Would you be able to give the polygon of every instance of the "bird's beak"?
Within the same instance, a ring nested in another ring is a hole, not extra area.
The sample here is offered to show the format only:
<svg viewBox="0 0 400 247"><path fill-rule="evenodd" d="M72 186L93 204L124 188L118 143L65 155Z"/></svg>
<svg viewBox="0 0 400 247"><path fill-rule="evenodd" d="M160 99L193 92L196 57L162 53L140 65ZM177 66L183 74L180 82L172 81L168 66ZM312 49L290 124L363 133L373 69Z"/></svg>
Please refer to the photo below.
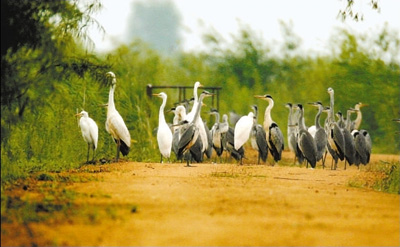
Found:
<svg viewBox="0 0 400 247"><path fill-rule="evenodd" d="M264 96L262 95L256 95L253 97L258 98L264 98Z"/></svg>
<svg viewBox="0 0 400 247"><path fill-rule="evenodd" d="M104 103L106 104L100 104L97 106L102 107L108 107L108 103Z"/></svg>
<svg viewBox="0 0 400 247"><path fill-rule="evenodd" d="M81 116L81 113L77 113L76 115L75 113L75 117Z"/></svg>
<svg viewBox="0 0 400 247"><path fill-rule="evenodd" d="M159 94L157 93L153 94L151 95L153 96L159 96Z"/></svg>
<svg viewBox="0 0 400 247"><path fill-rule="evenodd" d="M360 107L370 106L368 104L361 104Z"/></svg>

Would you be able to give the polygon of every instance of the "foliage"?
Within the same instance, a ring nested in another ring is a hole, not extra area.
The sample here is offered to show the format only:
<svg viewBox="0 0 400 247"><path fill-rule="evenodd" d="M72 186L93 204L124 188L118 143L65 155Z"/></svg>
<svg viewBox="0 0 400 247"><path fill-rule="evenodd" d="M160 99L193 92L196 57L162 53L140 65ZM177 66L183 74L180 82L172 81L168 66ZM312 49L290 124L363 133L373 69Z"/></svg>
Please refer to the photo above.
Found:
<svg viewBox="0 0 400 247"><path fill-rule="evenodd" d="M194 82L199 81L206 86L222 86L219 113L226 114L233 110L242 115L249 113L251 104L259 105L259 123L263 122L263 113L268 103L254 98L256 94L271 94L276 102L271 115L286 136L287 110L283 105L288 102L305 104L305 120L308 126L313 124L316 110L306 106L306 102L319 101L326 105L330 102L327 87L335 88L335 110L345 111L360 101L370 105L362 109L363 117L362 128L368 130L373 140L373 152L393 153L400 149L399 137L395 135L398 125L390 120L400 115L399 109L400 69L398 62L394 57L399 55L400 39L386 26L379 37L357 36L339 29L331 42L332 56L307 56L298 52L300 41L288 25L283 25L285 40L276 55L276 48L261 39L247 26L243 26L237 35L233 37L233 44L225 44L217 34L206 34L205 39L210 52L196 53L178 53L171 56L162 55L140 40L119 47L108 54L94 55L85 52L81 43L75 41L67 29L61 38L70 35L69 40L52 40L55 51L49 48L39 39L37 45L22 43L10 49L2 58L1 179L5 182L27 177L31 172L54 172L80 167L86 159L87 146L83 139L74 114L84 108L99 126L99 137L96 160L109 161L115 157L115 144L105 129L106 109L98 106L107 102L109 89L104 74L111 69L117 76L115 95L116 107L127 125L132 137L132 148L126 160L153 162L159 161L159 153L155 136L160 100L146 97L147 84L193 86ZM174 89L164 89L168 96L166 110L175 105L179 95ZM211 126L214 120L206 113L211 105L203 108L202 118ZM81 20L81 12L71 12L72 20ZM173 114L166 113L167 122L172 122ZM22 2L33 8L34 1ZM364 45L373 43L373 50ZM185 97L192 97L190 89ZM67 0L65 4L77 4ZM389 57L385 62L380 57ZM62 26L49 25L54 28Z"/></svg>

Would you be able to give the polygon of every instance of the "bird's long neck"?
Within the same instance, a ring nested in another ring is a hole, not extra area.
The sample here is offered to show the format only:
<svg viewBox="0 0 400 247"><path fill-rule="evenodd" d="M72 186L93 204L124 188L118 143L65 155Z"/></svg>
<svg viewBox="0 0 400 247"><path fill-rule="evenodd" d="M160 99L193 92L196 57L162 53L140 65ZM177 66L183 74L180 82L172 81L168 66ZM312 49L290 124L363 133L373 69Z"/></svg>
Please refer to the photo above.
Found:
<svg viewBox="0 0 400 247"><path fill-rule="evenodd" d="M110 89L109 93L108 108L108 112L112 111L110 110L115 110L114 98L115 84L111 86Z"/></svg>
<svg viewBox="0 0 400 247"><path fill-rule="evenodd" d="M200 112L202 104L203 98L204 98L204 94L201 94L199 98L199 101L197 107L196 105L196 109L193 120L192 119L192 123L196 123L200 117Z"/></svg>
<svg viewBox="0 0 400 247"><path fill-rule="evenodd" d="M315 123L316 129L320 129L321 128L320 121L320 115L322 114L323 108L320 104L318 111L318 113L316 115L315 119Z"/></svg>
<svg viewBox="0 0 400 247"><path fill-rule="evenodd" d="M330 93L330 112L331 112L330 116L330 120L333 122L335 122L334 115L334 93L332 93L334 92Z"/></svg>
<svg viewBox="0 0 400 247"><path fill-rule="evenodd" d="M159 114L159 124L161 124L166 123L166 122L164 114L164 109L166 105L167 100L167 96L165 96L164 98L163 96L163 101L160 107Z"/></svg>
<svg viewBox="0 0 400 247"><path fill-rule="evenodd" d="M292 121L292 117L293 111L291 106L289 106L289 110L288 121L288 125L291 125L289 126L293 125Z"/></svg>
<svg viewBox="0 0 400 247"><path fill-rule="evenodd" d="M351 122L350 118L351 116L351 112L349 109L347 112L347 118L345 122L345 128L349 130L350 132L351 126Z"/></svg>
<svg viewBox="0 0 400 247"><path fill-rule="evenodd" d="M215 123L219 123L220 121L220 115L218 112L216 115L215 113L216 119Z"/></svg>
<svg viewBox="0 0 400 247"><path fill-rule="evenodd" d="M362 114L360 110L360 107L358 106L357 105L355 109L357 110L357 116L355 120L354 121L355 125L354 127L355 129L359 129L359 127L361 124L362 118Z"/></svg>
<svg viewBox="0 0 400 247"><path fill-rule="evenodd" d="M254 122L257 123L258 121L258 108L254 108Z"/></svg>
<svg viewBox="0 0 400 247"><path fill-rule="evenodd" d="M299 114L299 128L300 130L304 130L306 129L305 125L304 116L304 109L300 109Z"/></svg>
<svg viewBox="0 0 400 247"><path fill-rule="evenodd" d="M270 128L269 127L269 125L273 122L271 115L271 111L274 105L274 103L271 99L271 101L269 101L269 104L265 111L264 120L264 126L267 125L268 127L266 128Z"/></svg>

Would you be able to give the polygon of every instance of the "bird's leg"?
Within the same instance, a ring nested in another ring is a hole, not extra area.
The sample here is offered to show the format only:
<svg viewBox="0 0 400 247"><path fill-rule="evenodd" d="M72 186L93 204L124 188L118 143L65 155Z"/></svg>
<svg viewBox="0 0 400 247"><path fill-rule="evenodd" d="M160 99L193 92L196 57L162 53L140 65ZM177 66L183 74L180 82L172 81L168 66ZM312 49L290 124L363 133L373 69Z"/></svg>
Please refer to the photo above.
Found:
<svg viewBox="0 0 400 247"><path fill-rule="evenodd" d="M116 157L116 161L117 163L119 159L120 147L120 140L118 140L117 143L117 152Z"/></svg>
<svg viewBox="0 0 400 247"><path fill-rule="evenodd" d="M346 168L347 160L345 158L345 163L344 170L346 170Z"/></svg>
<svg viewBox="0 0 400 247"><path fill-rule="evenodd" d="M189 167L190 167L190 163L189 159L186 160L187 162L186 166Z"/></svg>
<svg viewBox="0 0 400 247"><path fill-rule="evenodd" d="M96 151L93 147L93 154L92 161L91 161L94 165L95 163L95 157Z"/></svg>
<svg viewBox="0 0 400 247"><path fill-rule="evenodd" d="M325 151L325 155L323 157L322 162L323 170L325 167L325 163L327 155L327 151Z"/></svg>
<svg viewBox="0 0 400 247"><path fill-rule="evenodd" d="M87 157L87 162L85 163L89 163L89 156L90 144L88 143Z"/></svg>
<svg viewBox="0 0 400 247"><path fill-rule="evenodd" d="M160 163L163 163L163 157L161 153L160 158Z"/></svg>

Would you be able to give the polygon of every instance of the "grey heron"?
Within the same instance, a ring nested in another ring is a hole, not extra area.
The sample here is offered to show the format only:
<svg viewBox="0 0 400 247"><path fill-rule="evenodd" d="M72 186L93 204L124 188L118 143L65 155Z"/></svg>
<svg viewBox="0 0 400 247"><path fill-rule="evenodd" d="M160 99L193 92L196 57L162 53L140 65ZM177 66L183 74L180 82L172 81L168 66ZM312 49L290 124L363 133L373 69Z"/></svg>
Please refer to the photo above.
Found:
<svg viewBox="0 0 400 247"><path fill-rule="evenodd" d="M220 127L221 123L220 122L220 116L219 112L215 109L212 109L210 113L211 114L215 116L215 122L211 129L211 132L213 147L218 157L220 157L221 156L223 152L222 135Z"/></svg>
<svg viewBox="0 0 400 247"><path fill-rule="evenodd" d="M346 163L350 163L348 164L351 165L355 163L355 159L356 151L354 138L351 133L351 113L356 112L356 110L352 109L348 109L345 123L345 127L342 130L344 138L345 144L345 165L344 169L346 169Z"/></svg>
<svg viewBox="0 0 400 247"><path fill-rule="evenodd" d="M210 93L207 91L203 91L200 95L198 103L196 106L196 110L193 118L189 123L186 119L186 124L181 127L182 131L181 134L182 132L178 145L178 156L180 156L186 154L190 152L197 157L198 157L199 153L192 153L198 150L191 150L192 147L196 147L195 144L199 136L199 128L197 124L196 124L199 118L202 105L202 102L205 97L213 96L214 94ZM189 158L185 156L185 157L187 161L187 166L190 166L190 160ZM201 154L202 156L202 151Z"/></svg>
<svg viewBox="0 0 400 247"><path fill-rule="evenodd" d="M212 156L213 145L212 136L210 129L209 129L207 124L204 120L203 124L204 122L204 128L206 132L207 136L207 147L205 151L205 153L208 159L210 159Z"/></svg>
<svg viewBox="0 0 400 247"><path fill-rule="evenodd" d="M333 160L335 161L334 168L335 170L337 167L337 160L339 159L343 161L345 157L344 155L345 149L345 144L343 134L336 121L335 122L334 113L334 91L331 87L326 91L329 93L330 97L330 110L328 113L328 117L326 123L326 129L328 137L328 150L332 156Z"/></svg>
<svg viewBox="0 0 400 247"><path fill-rule="evenodd" d="M294 165L296 161L297 158L300 164L301 162L302 164L304 158L301 154L297 148L297 135L298 129L297 131L298 121L298 116L296 119L295 114L293 111L293 107L292 103L286 103L285 105L289 110L288 120L287 129L287 134L288 144L289 150L293 152L295 156L294 157Z"/></svg>
<svg viewBox="0 0 400 247"><path fill-rule="evenodd" d="M266 135L265 131L262 126L258 123L258 109L257 105L253 105L252 107L254 111L254 120L253 127L251 133L251 144L253 148L254 149L258 151L258 159L257 164L260 164L260 159L264 162L266 162L268 155L268 143L266 139Z"/></svg>
<svg viewBox="0 0 400 247"><path fill-rule="evenodd" d="M354 108L356 110L357 114L357 116L355 120L351 122L351 131L355 129L358 131L361 125L362 119L362 115L361 108L369 105L360 102L356 104Z"/></svg>
<svg viewBox="0 0 400 247"><path fill-rule="evenodd" d="M89 154L91 148L92 150L92 155L93 153L92 159L90 163L94 163L94 160L97 147L98 139L98 127L95 121L91 118L89 116L88 112L87 112L83 110L75 116L80 116L79 124L82 134L83 138L87 144L88 145L87 156L87 163L89 163Z"/></svg>
<svg viewBox="0 0 400 247"><path fill-rule="evenodd" d="M201 113L199 113L199 115L195 123L196 124L198 129L199 129L199 132L201 147L202 152L205 153L207 149L208 145L208 136L204 126L204 124L201 117ZM197 94L198 88L204 86L199 82L195 82L194 87L193 93L194 95L194 100L192 108L192 110L187 114L186 119L189 123L190 122L194 119L196 110L198 105L202 103L199 102L199 98Z"/></svg>
<svg viewBox="0 0 400 247"><path fill-rule="evenodd" d="M228 143L227 138L227 134L229 130L230 126L229 125L228 116L227 114L223 114L222 118L222 122L219 125L219 127L221 135L222 146L224 151L228 151L227 144Z"/></svg>
<svg viewBox="0 0 400 247"><path fill-rule="evenodd" d="M111 135L117 146L116 160L118 163L120 151L125 157L129 153L131 144L131 137L128 129L123 119L119 113L116 109L114 101L114 93L116 85L116 77L113 72L109 72L105 75L112 77L112 82L109 93L109 98L107 108L106 130Z"/></svg>
<svg viewBox="0 0 400 247"><path fill-rule="evenodd" d="M321 102L317 101L319 102L309 103L313 106L318 108L318 111L315 117L315 132L313 137L316 145L317 155L316 154L317 162L321 160L322 160L323 169L325 167L324 162L325 164L324 155L326 153L327 139L327 135L325 129L321 127L320 122L320 117L322 113L323 111L324 113L324 108Z"/></svg>
<svg viewBox="0 0 400 247"><path fill-rule="evenodd" d="M274 105L274 100L273 100L271 95L267 94L262 96L261 95L257 95L254 97L259 98L268 101L269 104L265 111L264 117L264 121L263 126L266 133L267 140L268 142L268 146L270 151L273 156L275 162L281 160L282 156L282 152L284 148L284 138L282 133L277 123L273 121L271 115L271 111Z"/></svg>
<svg viewBox="0 0 400 247"><path fill-rule="evenodd" d="M298 129L299 127L298 140L298 146L304 157L311 166L313 168L317 167L316 166L317 158L317 148L314 139L308 131L305 126L304 119L304 109L302 104L297 104L297 106L299 110L299 117L298 124L299 122Z"/></svg>
<svg viewBox="0 0 400 247"><path fill-rule="evenodd" d="M356 152L355 159L355 164L359 167L360 163L364 165L368 164L370 160L370 157L372 149L372 142L369 133L365 130L354 130L353 129L352 134L354 138Z"/></svg>
<svg viewBox="0 0 400 247"><path fill-rule="evenodd" d="M167 158L169 161L172 147L172 143L173 135L171 130L165 119L164 110L165 107L167 102L167 94L163 92L157 94L153 94L153 96L156 96L162 98L162 103L159 110L159 123L157 133L157 140L159 148L161 155L160 159L160 163L163 163L163 157Z"/></svg>

